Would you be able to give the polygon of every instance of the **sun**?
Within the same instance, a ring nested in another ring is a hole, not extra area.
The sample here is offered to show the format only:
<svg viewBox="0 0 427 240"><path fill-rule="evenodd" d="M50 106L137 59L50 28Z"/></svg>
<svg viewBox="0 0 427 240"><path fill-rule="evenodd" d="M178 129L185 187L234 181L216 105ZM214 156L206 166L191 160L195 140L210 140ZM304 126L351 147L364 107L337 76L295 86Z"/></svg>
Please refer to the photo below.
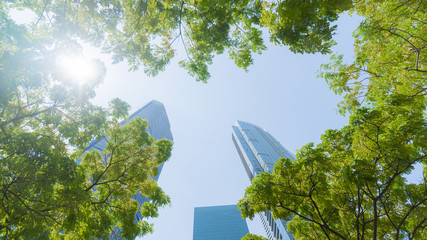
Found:
<svg viewBox="0 0 427 240"><path fill-rule="evenodd" d="M58 57L57 62L60 72L73 80L78 83L81 84L87 83L94 78L97 74L96 67L94 61L83 55L62 55Z"/></svg>

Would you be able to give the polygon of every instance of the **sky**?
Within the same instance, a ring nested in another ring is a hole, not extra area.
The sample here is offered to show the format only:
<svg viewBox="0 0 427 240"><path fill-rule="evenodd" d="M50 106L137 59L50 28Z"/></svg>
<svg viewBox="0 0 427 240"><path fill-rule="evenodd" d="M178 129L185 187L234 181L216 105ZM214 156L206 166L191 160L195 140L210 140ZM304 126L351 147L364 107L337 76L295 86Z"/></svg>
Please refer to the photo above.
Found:
<svg viewBox="0 0 427 240"><path fill-rule="evenodd" d="M140 239L146 240L192 239L194 207L236 204L244 195L244 190L250 183L231 138L231 126L238 120L251 122L270 132L285 148L294 153L304 145L310 142L319 143L321 134L327 129L339 128L347 123L347 119L337 114L336 107L341 98L330 91L325 81L316 77L320 64L328 62L329 57L321 54L310 55L293 54L285 47L279 47L268 43L268 50L254 58L254 64L247 73L236 67L226 54L217 56L209 69L212 76L207 84L196 81L177 65L178 61L186 57L182 50L164 72L155 77L147 77L142 70L128 73L128 67L125 63L111 65L106 62L107 74L103 84L97 88L97 95L93 102L105 106L111 98L118 97L128 102L134 111L153 99L162 102L166 108L174 138L174 147L171 158L164 166L158 183L171 198L172 206L159 210L159 217L153 220L155 232ZM353 40L351 34L361 19L342 16L338 23L339 28L335 38L339 44L332 50L345 54L347 60L351 61ZM249 223L250 232L263 234L261 223L258 219ZM181 48L178 42L175 47Z"/></svg>
<svg viewBox="0 0 427 240"><path fill-rule="evenodd" d="M127 101L132 107L131 114L154 98L164 104L168 115L174 140L174 146L171 158L164 166L158 183L171 198L172 204L160 210L158 218L149 221L154 223L154 233L138 239L147 240L161 240L170 239L185 240L192 239L194 207L236 204L244 195L244 190L250 183L231 138L232 126L236 120L242 120L258 125L270 133L287 149L295 154L301 147L310 142L319 143L321 135L327 129L337 129L347 124L347 118L338 114L336 105L342 99L330 90L325 81L316 77L320 64L328 62L329 56L318 54L293 54L285 47L280 47L270 44L265 36L268 50L254 57L254 64L246 72L236 67L226 54L217 56L209 69L212 77L207 84L198 82L178 66L178 61L186 57L178 41L175 46L179 49L177 57L167 66L166 70L155 77L147 77L143 71L129 72L126 63L112 65L110 56L100 55L98 51L91 48L86 48L84 54L101 58L107 66L107 73L104 81L96 90L97 95L92 102L107 107L110 100L117 97ZM347 62L352 61L353 45L352 33L362 19L356 16L350 17L344 14L337 22L338 28L335 39L339 44L333 48L334 52L343 53ZM250 232L264 235L260 220L248 221Z"/></svg>

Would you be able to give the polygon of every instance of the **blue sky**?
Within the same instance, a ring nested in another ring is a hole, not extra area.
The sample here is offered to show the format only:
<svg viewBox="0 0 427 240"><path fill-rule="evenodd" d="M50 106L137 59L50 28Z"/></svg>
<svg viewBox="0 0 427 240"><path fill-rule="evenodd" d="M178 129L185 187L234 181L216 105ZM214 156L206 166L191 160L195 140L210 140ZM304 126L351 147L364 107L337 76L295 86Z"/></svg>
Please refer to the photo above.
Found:
<svg viewBox="0 0 427 240"><path fill-rule="evenodd" d="M216 57L210 68L211 78L207 84L197 82L176 64L186 54L180 50L176 59L167 67L166 71L153 78L146 76L142 70L135 72L127 72L127 64L107 65L108 71L104 83L98 87L94 103L106 106L111 98L118 97L130 103L134 111L152 99L160 100L166 107L174 137L174 150L171 158L165 165L160 177L159 184L171 198L173 206L160 210L160 217L152 221L155 225L155 233L142 238L153 240L176 239L192 239L193 207L235 204L244 194L244 190L250 183L231 139L231 126L237 120L244 120L255 124L267 130L289 150L294 153L308 142L319 142L321 134L328 128L339 128L346 124L347 120L336 113L336 105L340 100L328 87L324 80L316 78L316 72L321 64L327 62L330 57L318 54L314 55L293 54L285 47L278 47L268 43L268 50L261 55L255 56L254 65L250 67L248 73L236 67L226 54ZM351 34L360 20L344 16L340 19L336 39L339 44L334 50L346 54L348 60L351 60L353 42ZM249 224L250 231L257 233L263 233L259 220Z"/></svg>
<svg viewBox="0 0 427 240"><path fill-rule="evenodd" d="M180 49L177 56L164 72L153 78L145 75L142 70L128 73L126 63L111 65L109 57L100 55L92 49L85 49L85 55L101 57L107 66L107 74L103 84L97 88L97 95L93 102L106 107L112 98L118 97L128 102L134 111L153 99L159 100L165 105L169 118L174 139L173 157L165 164L158 183L171 198L172 206L160 210L158 218L153 220L155 232L141 239L157 240L174 239L183 240L192 239L193 219L193 207L235 204L244 194L244 190L250 183L231 139L231 126L237 120L249 121L267 130L286 148L293 153L309 142L319 143L322 132L330 128L339 128L347 123L347 119L336 113L336 104L342 99L330 91L324 80L316 78L316 73L322 63L328 62L328 56L318 54L312 55L293 54L285 47L279 47L268 43L268 50L261 55L255 56L254 65L250 67L248 73L236 67L226 54L216 57L210 68L211 78L207 84L197 82L182 69L178 67L178 61L184 58L186 54ZM344 53L347 61L351 61L353 49L353 40L351 35L361 18L342 15L338 22L338 29L335 39L338 43L333 52ZM249 222L250 232L262 234L261 222ZM180 48L179 43L175 46Z"/></svg>

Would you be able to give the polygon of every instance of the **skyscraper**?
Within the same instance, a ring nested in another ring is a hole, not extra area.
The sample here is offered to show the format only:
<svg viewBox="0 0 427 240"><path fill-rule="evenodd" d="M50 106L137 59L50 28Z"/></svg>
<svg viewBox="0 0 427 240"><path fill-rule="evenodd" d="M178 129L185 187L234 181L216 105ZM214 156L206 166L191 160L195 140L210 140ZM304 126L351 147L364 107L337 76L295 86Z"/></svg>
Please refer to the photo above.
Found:
<svg viewBox="0 0 427 240"><path fill-rule="evenodd" d="M160 102L156 100L152 100L132 114L130 116L128 120L121 122L121 125L124 126L129 122L135 118L140 117L148 121L148 126L147 131L156 140L163 139L174 140L170 129L170 125L166 111L164 105ZM86 151L98 150L102 153L106 145L106 141L104 137L100 140L96 140L92 141L86 149ZM138 192L133 198L141 205L148 200L144 197ZM110 239L122 239L117 235L120 230L116 229L110 236ZM154 177L154 180L158 180L160 174L163 167L163 164L158 167L158 175ZM140 211L138 211L135 217L135 220L138 221L142 219L142 215Z"/></svg>
<svg viewBox="0 0 427 240"><path fill-rule="evenodd" d="M241 218L241 214L236 205L227 205L223 206L199 207L194 208L194 219L193 236L193 240L239 240L249 232L246 220Z"/></svg>
<svg viewBox="0 0 427 240"><path fill-rule="evenodd" d="M242 121L237 121L233 127L232 139L235 146L250 180L260 173L265 172L272 172L274 165L279 158L288 158L294 160L295 156L287 150L269 133L263 129L253 124ZM259 214L263 223L266 233L270 239L293 239L292 234L287 232L286 227L286 222L290 219L285 220L273 219L270 212L267 211Z"/></svg>

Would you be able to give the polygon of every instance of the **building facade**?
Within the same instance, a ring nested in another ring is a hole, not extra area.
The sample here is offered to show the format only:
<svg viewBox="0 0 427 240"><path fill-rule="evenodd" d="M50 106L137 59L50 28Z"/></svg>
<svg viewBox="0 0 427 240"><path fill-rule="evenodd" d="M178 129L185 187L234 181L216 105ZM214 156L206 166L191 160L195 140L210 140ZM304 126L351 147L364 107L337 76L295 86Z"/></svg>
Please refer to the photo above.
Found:
<svg viewBox="0 0 427 240"><path fill-rule="evenodd" d="M226 205L224 206L196 207L194 211L193 240L239 240L249 232L246 220L241 218L241 214L238 209L237 205Z"/></svg>
<svg viewBox="0 0 427 240"><path fill-rule="evenodd" d="M140 117L148 121L148 126L147 131L156 140L163 139L174 140L170 128L170 123L164 105L160 102L156 100L153 100L148 103L129 116L128 120L121 122L121 125L124 126L129 122L137 117ZM96 140L92 141L86 149L86 151L98 150L102 153L107 143L103 137L101 140ZM132 197L141 205L149 199L144 197L139 193ZM110 239L114 240L116 239L120 239L119 234L120 230L115 228L113 232L110 236ZM163 164L158 167L158 175L154 177L154 180L158 180L160 174L163 167ZM138 221L142 219L142 215L140 211L138 211L135 217L135 220Z"/></svg>
<svg viewBox="0 0 427 240"><path fill-rule="evenodd" d="M269 133L263 129L253 124L242 121L237 121L232 127L232 139L250 180L260 173L265 172L272 172L274 165L279 158L288 158L294 160L295 156L287 150ZM286 223L289 219L285 220L273 219L270 212L267 211L259 214L263 223L266 232L268 237L273 240L280 239L293 240L292 234L286 230Z"/></svg>

